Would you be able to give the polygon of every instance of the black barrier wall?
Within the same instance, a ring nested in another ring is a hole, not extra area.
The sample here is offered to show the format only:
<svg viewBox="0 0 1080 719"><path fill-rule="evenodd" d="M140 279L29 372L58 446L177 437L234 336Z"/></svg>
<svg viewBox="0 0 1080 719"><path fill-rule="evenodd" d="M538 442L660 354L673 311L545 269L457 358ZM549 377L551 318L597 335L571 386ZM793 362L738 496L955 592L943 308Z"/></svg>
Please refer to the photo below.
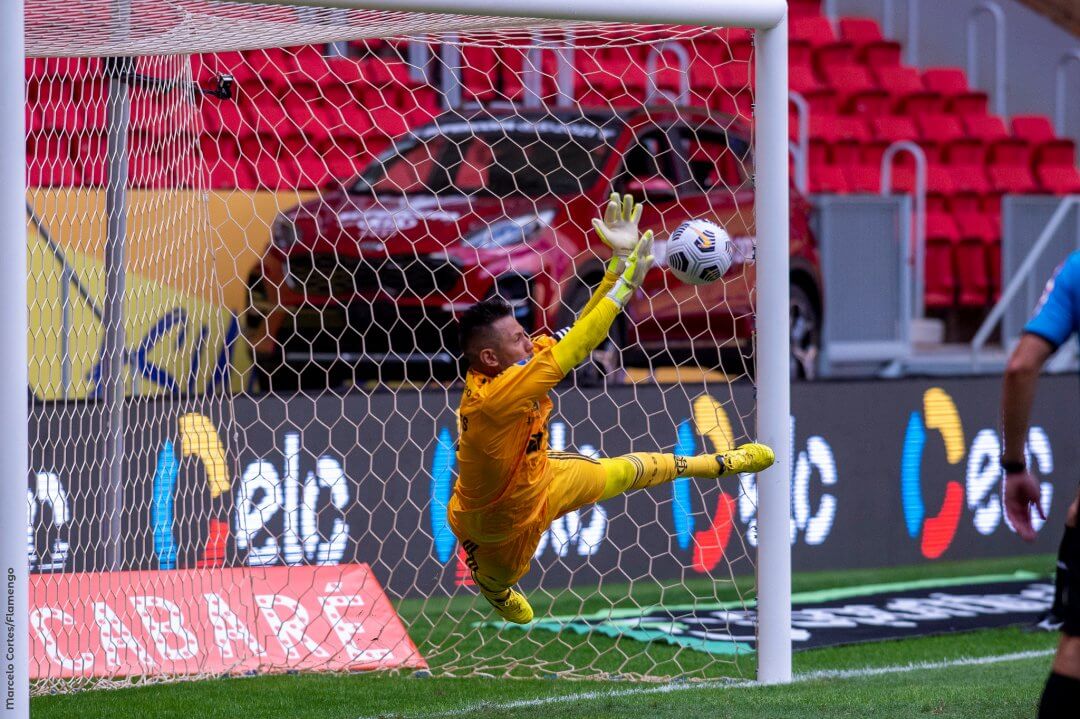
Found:
<svg viewBox="0 0 1080 719"><path fill-rule="evenodd" d="M400 597L453 590L462 577L456 543L445 524L445 508L454 476L456 391L311 397L237 397L196 412L182 410L159 399L129 406L122 527L123 568L149 568L368 562L388 590ZM1047 525L1032 546L1021 542L1002 517L998 463L1000 380L990 378L932 381L798 383L793 389L792 543L795 570L871 567L1055 551L1067 506L1077 489L1077 379L1046 377L1040 386L1029 443L1049 507ZM559 587L753 572L756 494L753 476L719 481L685 480L609 501L558 520L543 539L525 586ZM30 561L34 572L105 570L108 524L105 519L103 418L95 405L55 404L32 428ZM549 432L553 449L610 455L658 449L688 453L716 451L702 420L719 402L739 442L752 432L753 416L739 416L734 409L754 407L751 386L621 386L597 393L568 392L559 397Z"/></svg>

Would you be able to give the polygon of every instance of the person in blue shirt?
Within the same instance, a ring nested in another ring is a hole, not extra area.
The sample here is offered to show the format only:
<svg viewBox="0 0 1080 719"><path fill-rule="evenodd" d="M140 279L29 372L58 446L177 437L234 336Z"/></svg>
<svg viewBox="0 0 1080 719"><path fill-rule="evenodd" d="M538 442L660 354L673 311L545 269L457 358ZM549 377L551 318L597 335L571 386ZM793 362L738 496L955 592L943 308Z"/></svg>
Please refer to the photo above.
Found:
<svg viewBox="0 0 1080 719"><path fill-rule="evenodd" d="M1031 320L1025 325L1023 335L1010 357L1004 376L1002 404L1004 444L1001 462L1005 475L1005 505L1007 516L1022 539L1031 542L1037 537L1031 519L1032 507L1045 519L1040 502L1040 485L1027 466L1025 447L1032 405L1039 376L1043 366L1059 347L1080 331L1080 251L1071 254L1050 279ZM1040 703L1039 718L1076 717L1080 699L1080 531L1077 527L1078 498L1069 506L1064 535L1058 554L1055 598L1052 613L1060 619L1062 635Z"/></svg>

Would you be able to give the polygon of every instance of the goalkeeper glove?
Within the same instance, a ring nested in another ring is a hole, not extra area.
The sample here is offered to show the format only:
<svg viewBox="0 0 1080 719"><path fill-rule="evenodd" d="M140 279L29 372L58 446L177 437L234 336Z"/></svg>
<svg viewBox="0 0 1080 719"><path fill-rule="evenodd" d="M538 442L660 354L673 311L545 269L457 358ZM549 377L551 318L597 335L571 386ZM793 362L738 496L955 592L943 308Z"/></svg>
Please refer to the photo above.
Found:
<svg viewBox="0 0 1080 719"><path fill-rule="evenodd" d="M634 249L625 262L625 268L607 296L623 309L636 290L640 288L647 273L654 261L653 250L653 232L649 230L644 233Z"/></svg>
<svg viewBox="0 0 1080 719"><path fill-rule="evenodd" d="M612 250L613 256L607 270L614 274L621 274L625 267L625 262L639 242L638 224L644 206L636 203L631 195L627 194L620 198L619 193L611 193L602 219L593 219L592 224L600 239Z"/></svg>

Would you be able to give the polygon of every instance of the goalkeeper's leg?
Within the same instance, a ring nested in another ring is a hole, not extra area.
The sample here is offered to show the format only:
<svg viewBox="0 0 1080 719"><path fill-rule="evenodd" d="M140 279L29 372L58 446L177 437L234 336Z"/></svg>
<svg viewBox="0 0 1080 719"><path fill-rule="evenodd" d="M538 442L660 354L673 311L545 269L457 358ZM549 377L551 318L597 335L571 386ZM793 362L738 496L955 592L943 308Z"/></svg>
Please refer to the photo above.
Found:
<svg viewBox="0 0 1080 719"><path fill-rule="evenodd" d="M533 619L533 611L526 597L512 586L526 573L542 532L526 529L508 541L495 545L480 545L467 539L461 542L466 555L466 563L471 572L474 582L482 595L501 617L508 621L519 624L527 624Z"/></svg>
<svg viewBox="0 0 1080 719"><path fill-rule="evenodd" d="M605 469L605 485L598 502L628 491L654 486L671 481L678 477L716 478L738 474L758 472L772 465L775 460L774 452L765 444L749 443L723 453L712 455L682 456L664 453L636 453L600 460Z"/></svg>
<svg viewBox="0 0 1080 719"><path fill-rule="evenodd" d="M681 477L716 478L738 474L758 472L770 466L775 460L773 451L767 445L751 443L723 453L691 456L683 456L666 453L633 453L616 457L595 459L569 453L548 452L554 477L548 491L549 518L553 519L565 513L628 491L659 485Z"/></svg>

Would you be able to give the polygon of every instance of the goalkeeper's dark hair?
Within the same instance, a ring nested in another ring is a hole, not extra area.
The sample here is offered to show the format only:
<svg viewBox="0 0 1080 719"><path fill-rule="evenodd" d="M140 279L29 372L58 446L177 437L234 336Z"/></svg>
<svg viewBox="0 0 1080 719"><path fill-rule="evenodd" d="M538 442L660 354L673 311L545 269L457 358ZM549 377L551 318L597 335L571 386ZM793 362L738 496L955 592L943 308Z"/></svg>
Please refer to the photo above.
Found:
<svg viewBox="0 0 1080 719"><path fill-rule="evenodd" d="M458 328L459 347L465 356L471 361L478 350L477 344L484 339L492 324L501 319L508 316L513 316L513 309L503 298L495 296L475 304L466 310L459 319Z"/></svg>

